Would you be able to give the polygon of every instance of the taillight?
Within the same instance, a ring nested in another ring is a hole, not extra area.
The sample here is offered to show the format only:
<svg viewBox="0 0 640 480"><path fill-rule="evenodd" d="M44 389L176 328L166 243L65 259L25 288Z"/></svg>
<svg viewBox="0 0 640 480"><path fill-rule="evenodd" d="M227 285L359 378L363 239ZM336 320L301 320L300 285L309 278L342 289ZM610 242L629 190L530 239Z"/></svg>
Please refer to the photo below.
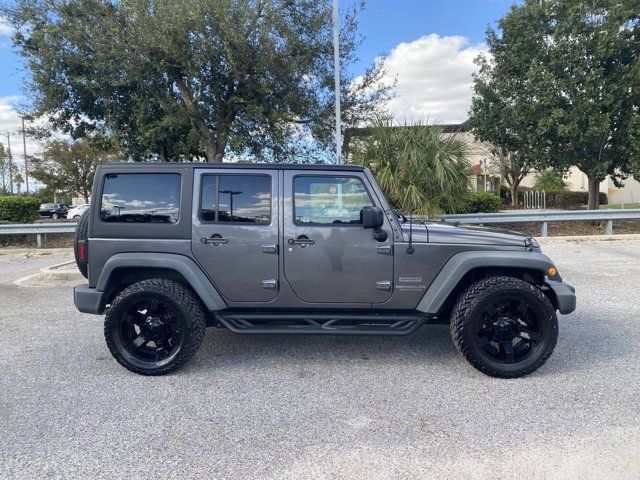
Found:
<svg viewBox="0 0 640 480"><path fill-rule="evenodd" d="M84 241L78 242L78 260L81 262L86 262L87 260L87 242L86 240Z"/></svg>

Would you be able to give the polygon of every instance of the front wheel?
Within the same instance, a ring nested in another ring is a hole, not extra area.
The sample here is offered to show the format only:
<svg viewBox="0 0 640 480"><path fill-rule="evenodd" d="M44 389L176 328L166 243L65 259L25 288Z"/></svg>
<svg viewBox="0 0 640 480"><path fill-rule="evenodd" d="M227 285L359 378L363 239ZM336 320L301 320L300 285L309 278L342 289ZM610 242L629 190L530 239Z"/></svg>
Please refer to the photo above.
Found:
<svg viewBox="0 0 640 480"><path fill-rule="evenodd" d="M126 368L136 373L147 375L160 375L165 374L182 366L194 355L203 340L206 326L205 315L201 302L191 291L181 284L171 280L161 279L150 279L133 284L122 291L113 301L105 317L104 332L107 345L115 359Z"/></svg>
<svg viewBox="0 0 640 480"><path fill-rule="evenodd" d="M51 216L52 219L55 220L59 219L59 215L57 213L53 213Z"/></svg>
<svg viewBox="0 0 640 480"><path fill-rule="evenodd" d="M535 286L521 280L509 277L491 277L479 281L472 285L460 296L453 309L451 320L451 332L455 346L475 368L488 375L503 378L511 378L526 375L536 370L545 363L554 350L558 335L558 324L555 310L548 298Z"/></svg>

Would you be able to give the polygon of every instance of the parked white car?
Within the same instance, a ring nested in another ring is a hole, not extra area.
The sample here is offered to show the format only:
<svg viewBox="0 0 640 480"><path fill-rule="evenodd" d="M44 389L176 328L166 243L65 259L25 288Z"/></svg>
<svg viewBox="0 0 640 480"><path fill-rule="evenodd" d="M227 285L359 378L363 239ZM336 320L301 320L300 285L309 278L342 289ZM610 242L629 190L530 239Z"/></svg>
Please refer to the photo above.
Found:
<svg viewBox="0 0 640 480"><path fill-rule="evenodd" d="M69 210L67 214L67 218L78 219L79 219L83 212L84 213L90 206L90 204L83 204L85 205L81 205L75 206Z"/></svg>

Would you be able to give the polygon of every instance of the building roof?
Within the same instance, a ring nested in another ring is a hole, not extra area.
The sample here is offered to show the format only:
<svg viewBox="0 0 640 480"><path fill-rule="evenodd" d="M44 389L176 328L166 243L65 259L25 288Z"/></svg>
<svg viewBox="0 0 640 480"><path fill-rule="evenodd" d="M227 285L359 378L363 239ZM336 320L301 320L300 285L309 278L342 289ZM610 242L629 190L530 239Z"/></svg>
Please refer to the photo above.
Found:
<svg viewBox="0 0 640 480"><path fill-rule="evenodd" d="M355 128L349 128L345 130L344 137L344 149L347 150L350 142L353 138L363 138L371 135L371 131L372 127L359 127ZM457 133L468 132L470 131L469 120L465 120L464 122L452 124L434 124L429 126L438 126L443 128L444 133ZM420 128L420 126L404 125L390 127L393 129Z"/></svg>

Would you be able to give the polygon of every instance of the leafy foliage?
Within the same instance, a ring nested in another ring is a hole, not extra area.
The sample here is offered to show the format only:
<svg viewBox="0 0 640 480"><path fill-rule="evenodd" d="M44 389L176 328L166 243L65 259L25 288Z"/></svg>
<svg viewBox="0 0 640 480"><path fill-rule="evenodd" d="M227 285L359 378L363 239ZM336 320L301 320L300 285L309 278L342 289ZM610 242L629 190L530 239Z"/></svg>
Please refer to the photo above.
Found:
<svg viewBox="0 0 640 480"><path fill-rule="evenodd" d="M39 203L37 199L30 197L12 195L10 196L0 196L0 222L19 223L29 223L38 218L38 213Z"/></svg>
<svg viewBox="0 0 640 480"><path fill-rule="evenodd" d="M37 180L47 186L50 191L66 194L81 194L88 203L97 164L118 161L122 158L117 149L104 150L105 145L98 144L98 138L85 138L76 142L71 142L67 140L55 140L48 143L41 158L32 159L31 175Z"/></svg>
<svg viewBox="0 0 640 480"><path fill-rule="evenodd" d="M580 0L527 0L516 6L499 22L500 33L490 29L486 37L490 55L478 58L480 69L474 80L475 93L471 107L472 124L479 137L535 164L539 168L552 167L561 172L575 165L588 176L589 183L589 203L591 208L597 208L598 184L608 175L617 180L638 169L640 154L640 95L640 19L636 2L624 0L598 0L587 2Z"/></svg>
<svg viewBox="0 0 640 480"><path fill-rule="evenodd" d="M36 114L49 116L54 127L79 139L100 125L118 137L126 154L134 159L156 158L175 160L206 156L209 161L220 161L224 155L257 157L264 160L290 160L306 150L327 148L333 137L333 55L330 0L187 0L176 2L153 0L19 0L2 11L15 28L14 43L18 52L27 59ZM357 33L356 14L359 8L354 6L343 15L341 36L343 121L348 126L367 118L384 105L392 90L381 82L383 73L382 62L375 62L356 83L347 75L349 65L357 60L354 53L361 40Z"/></svg>
<svg viewBox="0 0 640 480"><path fill-rule="evenodd" d="M463 212L459 213L491 213L499 211L502 205L501 197L489 192L470 192L465 195L465 200L466 204Z"/></svg>
<svg viewBox="0 0 640 480"><path fill-rule="evenodd" d="M469 189L469 177L468 148L465 142L453 136L445 135L442 127L429 125L419 122L414 125L395 125L391 119L377 119L370 129L370 134L359 144L354 145L353 159L355 163L371 169L384 193L393 206L406 213L413 213L434 217L446 212L455 212L465 208L464 193Z"/></svg>
<svg viewBox="0 0 640 480"><path fill-rule="evenodd" d="M536 174L536 180L534 186L535 190L556 191L564 191L568 190L568 186L564 180L562 175L551 169L547 169L540 172Z"/></svg>

